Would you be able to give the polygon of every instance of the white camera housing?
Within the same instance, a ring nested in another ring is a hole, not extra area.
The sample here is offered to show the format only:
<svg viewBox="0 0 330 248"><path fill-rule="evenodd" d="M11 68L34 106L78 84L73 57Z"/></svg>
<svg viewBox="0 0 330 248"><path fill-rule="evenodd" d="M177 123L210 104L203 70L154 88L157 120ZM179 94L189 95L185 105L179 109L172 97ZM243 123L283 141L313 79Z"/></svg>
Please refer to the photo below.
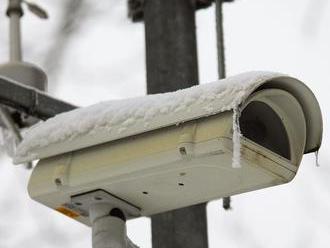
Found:
<svg viewBox="0 0 330 248"><path fill-rule="evenodd" d="M32 172L28 188L30 196L37 201L49 207L57 210L89 226L88 208L92 202L110 201L115 207L124 208L127 219L142 216L147 216L207 201L289 182L296 174L304 153L316 151L320 148L322 133L322 118L318 102L308 87L296 79L281 74L265 73L250 73L229 79L228 83L242 81L231 87L241 90L231 96L232 102L226 106L222 105L211 113L206 111L204 107L199 109L198 104L187 114L187 109L175 117L178 121L172 121L173 113L168 113L154 118L149 127L142 129L135 128L132 134L129 130L116 137L98 131L30 149L19 148L20 155L16 162L42 158ZM241 140L240 159L241 168L232 168L233 146L233 109L236 103L240 110L239 122L242 134ZM46 123L38 127L57 128L53 123ZM242 93L239 101L233 100L240 91ZM242 85L249 85L242 92ZM29 144L29 134L25 144ZM83 198L86 194L94 196ZM185 95L190 94L188 89ZM100 142L95 141L95 136ZM204 115L199 114L204 111Z"/></svg>

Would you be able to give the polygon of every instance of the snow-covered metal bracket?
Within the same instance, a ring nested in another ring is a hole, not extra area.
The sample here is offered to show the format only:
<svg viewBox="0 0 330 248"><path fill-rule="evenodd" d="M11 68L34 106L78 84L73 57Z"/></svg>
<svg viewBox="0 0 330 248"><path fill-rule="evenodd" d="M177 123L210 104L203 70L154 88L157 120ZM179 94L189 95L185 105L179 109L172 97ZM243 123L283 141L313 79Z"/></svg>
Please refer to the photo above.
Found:
<svg viewBox="0 0 330 248"><path fill-rule="evenodd" d="M0 104L5 106L10 107L18 111L22 111L28 115L33 116L39 119L44 120L54 116L60 113L69 111L74 109L78 107L71 104L58 99L52 97L45 93L31 87L23 85L8 78L0 76Z"/></svg>

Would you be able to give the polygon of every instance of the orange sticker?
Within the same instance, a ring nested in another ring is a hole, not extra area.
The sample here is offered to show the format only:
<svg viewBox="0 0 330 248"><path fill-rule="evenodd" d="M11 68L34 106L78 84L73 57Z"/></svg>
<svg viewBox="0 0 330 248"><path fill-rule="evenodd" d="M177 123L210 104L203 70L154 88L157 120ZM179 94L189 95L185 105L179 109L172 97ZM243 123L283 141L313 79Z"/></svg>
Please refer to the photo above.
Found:
<svg viewBox="0 0 330 248"><path fill-rule="evenodd" d="M73 211L72 210L62 206L55 209L56 210L61 213L71 218L76 218L80 216L77 212Z"/></svg>

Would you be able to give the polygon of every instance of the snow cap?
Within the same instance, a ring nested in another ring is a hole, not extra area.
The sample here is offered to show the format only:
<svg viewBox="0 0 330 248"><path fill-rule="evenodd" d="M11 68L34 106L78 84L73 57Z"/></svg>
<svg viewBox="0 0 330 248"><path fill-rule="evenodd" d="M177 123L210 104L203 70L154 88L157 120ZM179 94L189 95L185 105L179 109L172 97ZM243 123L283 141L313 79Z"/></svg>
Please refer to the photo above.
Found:
<svg viewBox="0 0 330 248"><path fill-rule="evenodd" d="M308 133L305 152L315 151L320 147L322 134L322 121L321 112L317 100L309 88L298 80L283 74L271 72L248 72L221 80L169 93L150 95L134 98L108 101L60 114L30 128L25 134L23 140L17 149L14 160L16 164L48 157L96 145L161 128L212 115L229 110L232 110L247 99L250 94L260 87L265 88L276 88L285 90L297 98L304 111Z"/></svg>

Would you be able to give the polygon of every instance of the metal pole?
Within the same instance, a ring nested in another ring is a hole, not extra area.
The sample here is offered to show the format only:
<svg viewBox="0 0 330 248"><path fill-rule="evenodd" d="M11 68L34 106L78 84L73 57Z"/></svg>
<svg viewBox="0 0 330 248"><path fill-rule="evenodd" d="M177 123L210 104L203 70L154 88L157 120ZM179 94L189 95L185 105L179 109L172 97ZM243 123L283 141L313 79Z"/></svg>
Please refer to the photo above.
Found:
<svg viewBox="0 0 330 248"><path fill-rule="evenodd" d="M21 40L20 22L20 18L21 18L20 14L16 12L12 13L11 13L9 19L10 17L10 61L14 62L23 60L22 59Z"/></svg>
<svg viewBox="0 0 330 248"><path fill-rule="evenodd" d="M113 208L110 204L106 203L100 203L96 204L92 204L89 209L89 213L90 221L92 225L92 248L139 248L127 237L126 222L126 218L124 214L121 210L117 208Z"/></svg>
<svg viewBox="0 0 330 248"><path fill-rule="evenodd" d="M218 75L220 79L222 79L226 77L225 58L224 44L223 25L223 0L216 0L216 23L217 43L218 63Z"/></svg>
<svg viewBox="0 0 330 248"><path fill-rule="evenodd" d="M222 79L226 77L225 55L224 43L224 39L223 18L223 0L216 0L216 5L215 9L216 13L216 23L217 43L218 64L218 73L219 79ZM223 200L223 208L228 211L231 207L231 198L229 197L224 197Z"/></svg>
<svg viewBox="0 0 330 248"><path fill-rule="evenodd" d="M90 219L92 226L92 248L126 248L126 223L125 225L126 220L122 213L121 217L111 215L112 206L106 203L101 203L99 204L95 204L90 206L89 213Z"/></svg>
<svg viewBox="0 0 330 248"><path fill-rule="evenodd" d="M147 84L147 93L150 94L167 92L189 87L198 84L198 74L197 53L195 23L195 7L192 0L146 0L144 4L144 14L146 46ZM207 237L206 203L197 205L151 216L152 230L152 244L154 248L181 248L185 247L194 248L204 248L208 246Z"/></svg>
<svg viewBox="0 0 330 248"><path fill-rule="evenodd" d="M190 0L146 0L144 9L145 21L146 52L147 74L147 94L163 93L189 87L198 84L198 70L195 25L195 8Z"/></svg>
<svg viewBox="0 0 330 248"><path fill-rule="evenodd" d="M10 27L9 32L9 39L10 57L10 61L13 62L20 62L22 59L21 38L21 35L20 20L23 14L23 11L21 6L22 2L22 0L9 0L8 2L7 15L9 18Z"/></svg>

